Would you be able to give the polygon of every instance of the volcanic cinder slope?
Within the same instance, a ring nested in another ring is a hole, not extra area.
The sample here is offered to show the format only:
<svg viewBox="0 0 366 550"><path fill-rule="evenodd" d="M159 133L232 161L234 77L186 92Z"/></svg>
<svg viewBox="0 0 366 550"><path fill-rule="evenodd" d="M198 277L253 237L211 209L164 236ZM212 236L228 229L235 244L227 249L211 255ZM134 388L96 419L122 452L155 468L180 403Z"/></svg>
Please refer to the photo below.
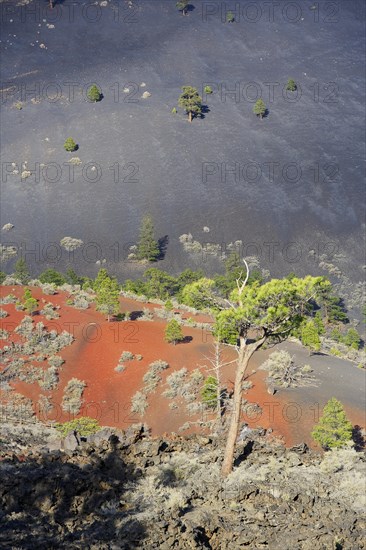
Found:
<svg viewBox="0 0 366 550"><path fill-rule="evenodd" d="M2 2L3 62L1 75L3 95L2 134L3 155L2 220L16 226L3 240L37 253L27 256L37 272L52 263L61 269L71 262L80 272L96 275L96 260L105 258L107 267L119 276L135 274L136 267L126 260L129 246L136 241L140 219L148 211L153 216L159 237L168 236L167 254L160 267L176 271L190 265L213 269L215 261L205 255L190 258L179 243L179 236L189 232L201 242L229 243L241 238L243 255L255 255L275 275L296 271L319 272L319 261L338 262L338 267L355 282L361 278L362 213L364 205L362 150L365 95L363 60L365 6L363 0L355 0L329 5L308 2L270 4L242 2L235 24L222 22L224 3L195 0L186 18L180 15L170 0L143 0L74 5L69 0L57 3L52 13L45 2L32 2L22 7ZM208 82L215 93L202 96L210 111L190 125L181 109L177 115L171 114L183 85L193 85L201 91ZM84 240L84 247L72 255L53 247L65 234ZM85 91L93 81L102 88L104 99L95 105L86 100ZM252 113L253 101L261 94L270 112L261 122ZM65 153L62 143L71 135L80 146L76 154ZM284 89L289 77L298 83L298 92L285 94ZM70 176L69 159L77 155L83 163ZM23 169L39 172L22 180ZM151 97L142 100L143 91L150 91ZM13 105L20 101L23 105L21 111Z"/></svg>

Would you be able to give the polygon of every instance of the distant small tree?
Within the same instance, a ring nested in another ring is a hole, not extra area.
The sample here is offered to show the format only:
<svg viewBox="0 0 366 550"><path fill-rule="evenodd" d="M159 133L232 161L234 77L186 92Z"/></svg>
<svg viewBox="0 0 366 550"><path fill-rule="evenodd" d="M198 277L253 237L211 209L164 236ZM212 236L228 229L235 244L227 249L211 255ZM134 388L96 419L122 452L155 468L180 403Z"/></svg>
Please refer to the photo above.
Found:
<svg viewBox="0 0 366 550"><path fill-rule="evenodd" d="M286 88L286 90L291 91L295 91L297 90L297 86L294 80L293 79L289 79Z"/></svg>
<svg viewBox="0 0 366 550"><path fill-rule="evenodd" d="M99 286L96 292L97 295L96 300L96 309L101 312L107 315L108 323L110 320L110 316L118 314L120 306L119 302L119 298L120 290L118 283L114 278L107 277Z"/></svg>
<svg viewBox="0 0 366 550"><path fill-rule="evenodd" d="M334 448L338 448L346 446L352 439L352 424L347 418L342 404L334 397L328 401L323 410L323 414L319 420L318 424L314 428L311 435L314 440L321 445L322 448L326 450Z"/></svg>
<svg viewBox="0 0 366 550"><path fill-rule="evenodd" d="M265 104L263 100L262 99L258 99L254 105L253 108L253 113L260 117L261 120L265 114L267 109Z"/></svg>
<svg viewBox="0 0 366 550"><path fill-rule="evenodd" d="M360 336L355 328L350 328L342 339L342 342L346 345L353 349L357 350L360 348L361 340Z"/></svg>
<svg viewBox="0 0 366 550"><path fill-rule="evenodd" d="M166 327L165 334L165 339L168 343L172 343L175 345L179 342L183 340L184 338L181 327L176 319L172 319L172 320L168 322Z"/></svg>
<svg viewBox="0 0 366 550"><path fill-rule="evenodd" d="M39 277L39 279L41 283L46 284L44 283L54 284L57 286L61 286L66 283L66 279L65 279L64 275L58 272L52 268L47 268Z"/></svg>
<svg viewBox="0 0 366 550"><path fill-rule="evenodd" d="M210 375L205 380L201 391L201 395L202 401L206 407L214 409L218 408L217 407L217 395L218 381L215 377Z"/></svg>
<svg viewBox="0 0 366 550"><path fill-rule="evenodd" d="M75 151L77 149L77 145L73 138L70 137L65 140L64 147L66 151L71 152Z"/></svg>
<svg viewBox="0 0 366 550"><path fill-rule="evenodd" d="M184 17L187 13L189 4L189 0L179 0L176 4L177 9L182 12L182 14Z"/></svg>
<svg viewBox="0 0 366 550"><path fill-rule="evenodd" d="M88 89L87 94L87 96L89 100L93 102L97 102L101 100L102 95L100 90L96 84L94 84Z"/></svg>
<svg viewBox="0 0 366 550"><path fill-rule="evenodd" d="M232 11L228 11L230 12L227 12L226 17L226 22L231 23L233 23L235 21L235 17Z"/></svg>
<svg viewBox="0 0 366 550"><path fill-rule="evenodd" d="M319 331L316 325L313 320L309 320L305 322L301 330L301 340L304 346L309 347L309 355L315 351L319 351L320 347Z"/></svg>
<svg viewBox="0 0 366 550"><path fill-rule="evenodd" d="M157 260L159 256L160 252L157 240L155 238L155 234L154 225L151 217L147 215L143 218L142 223L140 229L140 238L138 243L137 252L137 258L140 260L147 260L152 262Z"/></svg>
<svg viewBox="0 0 366 550"><path fill-rule="evenodd" d="M66 272L66 275L67 283L73 285L82 285L84 281L83 277L79 277L73 268L68 268Z"/></svg>
<svg viewBox="0 0 366 550"><path fill-rule="evenodd" d="M31 292L29 288L26 288L24 292L23 299L23 305L26 311L29 315L33 315L33 313L37 310L38 304L38 300L33 297Z"/></svg>
<svg viewBox="0 0 366 550"><path fill-rule="evenodd" d="M197 89L193 87L189 86L182 86L182 93L178 101L179 106L185 110L188 115L189 122L192 122L193 117L199 116L202 112L202 99L198 93Z"/></svg>
<svg viewBox="0 0 366 550"><path fill-rule="evenodd" d="M15 266L15 270L14 274L15 278L21 282L22 284L26 284L29 282L30 276L29 272L28 267L24 258L20 258L16 263Z"/></svg>
<svg viewBox="0 0 366 550"><path fill-rule="evenodd" d="M210 87L212 86L206 85L204 88L204 93L207 94L212 94L213 92L212 88Z"/></svg>
<svg viewBox="0 0 366 550"><path fill-rule="evenodd" d="M169 312L173 310L173 304L171 300L169 298L165 303L165 307L166 311L170 311Z"/></svg>

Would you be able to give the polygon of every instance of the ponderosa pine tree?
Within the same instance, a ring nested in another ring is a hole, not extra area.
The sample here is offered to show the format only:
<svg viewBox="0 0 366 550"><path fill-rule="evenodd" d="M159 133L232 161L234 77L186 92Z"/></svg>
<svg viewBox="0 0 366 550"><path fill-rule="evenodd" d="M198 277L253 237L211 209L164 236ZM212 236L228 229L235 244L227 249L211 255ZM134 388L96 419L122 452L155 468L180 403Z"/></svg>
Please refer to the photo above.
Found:
<svg viewBox="0 0 366 550"><path fill-rule="evenodd" d="M24 258L20 258L15 264L15 268L14 277L18 280L23 284L27 284L29 282L30 278L30 274L28 268L28 267Z"/></svg>
<svg viewBox="0 0 366 550"><path fill-rule="evenodd" d="M77 149L77 145L73 138L70 137L65 140L64 147L67 152L72 152L76 150Z"/></svg>
<svg viewBox="0 0 366 550"><path fill-rule="evenodd" d="M258 99L254 105L253 108L253 113L260 117L261 120L265 114L267 109L265 104L263 100L262 99Z"/></svg>
<svg viewBox="0 0 366 550"><path fill-rule="evenodd" d="M117 280L108 276L99 283L96 290L96 309L101 312L107 315L108 323L112 315L117 315L120 307L119 300L120 289Z"/></svg>
<svg viewBox="0 0 366 550"><path fill-rule="evenodd" d="M182 86L182 93L178 101L179 106L185 110L188 115L189 122L192 122L193 118L199 116L202 112L202 99L198 92L196 88L189 86Z"/></svg>
<svg viewBox="0 0 366 550"><path fill-rule="evenodd" d="M293 79L289 79L287 85L286 90L291 91L295 91L297 90L297 86L294 80Z"/></svg>
<svg viewBox="0 0 366 550"><path fill-rule="evenodd" d="M311 435L314 440L321 445L322 448L326 450L334 448L340 448L346 446L352 439L352 424L347 418L343 407L340 401L333 397L328 401L323 410L323 414L320 418L318 423L314 428Z"/></svg>
<svg viewBox="0 0 366 550"><path fill-rule="evenodd" d="M243 259L246 269L246 275L236 281L237 288L233 291L228 299L222 300L221 309L217 314L217 309L220 305L218 297L212 294L212 302L213 310L216 314L216 321L214 329L214 336L220 341L235 346L238 354L235 378L232 409L221 475L226 476L232 471L234 454L238 434L241 420L242 386L247 367L253 354L267 342L278 342L286 339L295 326L299 326L307 312L309 302L315 298L320 287L329 284L320 277L314 277L308 276L302 279L294 277L290 280L286 278L281 280L274 279L262 285L258 281L248 286L249 270L247 263ZM204 304L207 302L207 295L211 285L206 281L202 287ZM199 292L198 286L195 292Z"/></svg>
<svg viewBox="0 0 366 550"><path fill-rule="evenodd" d="M101 97L101 92L97 85L95 84L94 84L88 89L87 94L87 96L89 100L93 102L97 102L100 101Z"/></svg>
<svg viewBox="0 0 366 550"><path fill-rule="evenodd" d="M301 341L303 345L309 349L309 356L312 352L319 351L320 347L319 329L318 328L314 321L311 319L304 323L301 329Z"/></svg>
<svg viewBox="0 0 366 550"><path fill-rule="evenodd" d="M24 289L23 301L23 305L26 311L29 315L33 315L36 310L37 310L38 304L38 300L33 297L31 292L29 288Z"/></svg>
<svg viewBox="0 0 366 550"><path fill-rule="evenodd" d="M140 230L140 236L137 249L137 258L140 260L155 261L158 259L160 252L157 240L156 241L155 234L154 225L151 217L148 215L143 218Z"/></svg>
<svg viewBox="0 0 366 550"><path fill-rule="evenodd" d="M176 4L177 9L182 12L182 14L184 17L187 13L188 8L189 4L189 0L179 0Z"/></svg>
<svg viewBox="0 0 366 550"><path fill-rule="evenodd" d="M168 322L165 331L165 339L168 343L172 343L175 345L179 342L183 340L184 338L181 327L176 319L172 319L172 320Z"/></svg>

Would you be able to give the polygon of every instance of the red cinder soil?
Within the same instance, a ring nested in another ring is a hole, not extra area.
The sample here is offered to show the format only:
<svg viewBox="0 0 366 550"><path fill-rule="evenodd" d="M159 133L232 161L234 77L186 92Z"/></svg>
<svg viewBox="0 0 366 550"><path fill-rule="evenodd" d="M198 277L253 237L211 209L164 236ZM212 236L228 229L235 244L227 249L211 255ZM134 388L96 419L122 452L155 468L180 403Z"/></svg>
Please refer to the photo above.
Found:
<svg viewBox="0 0 366 550"><path fill-rule="evenodd" d="M73 376L87 383L83 396L84 403L78 416L88 416L98 419L100 424L125 429L133 423L144 421L151 429L153 435L175 432L188 421L198 421L198 417L189 416L184 406L172 411L169 407L170 401L161 394L166 389L165 379L171 373L184 367L190 372L199 367L205 373L204 366L211 367L205 357L213 352L213 338L208 330L182 326L183 333L187 338L187 342L174 345L164 342L165 321L155 316L153 321L108 321L92 306L86 310L78 310L66 304L68 294L43 295L39 288L32 288L32 293L40 302L44 300L60 307L58 319L49 321L39 314L32 316L35 323L42 321L48 330L66 331L72 333L75 339L73 343L59 352L65 361L59 370L59 385L55 391L43 391L37 383L30 384L16 380L11 380L11 386L17 392L32 400L37 417L45 421L65 421L70 419L70 415L61 409L64 387ZM318 416L311 404L300 404L301 415L297 404L293 405L286 391L273 395L268 394L265 379L266 373L256 370L264 358L255 355L249 366L247 379L253 383L253 387L243 396L250 402L259 404L263 412L248 411L241 419L252 427L260 426L273 429L273 436L282 437L288 446L304 441L311 444L310 432ZM143 377L150 363L159 359L169 362L170 367L161 374L163 380L154 393L148 394L148 407L143 418L130 412L131 399L136 392L143 389ZM10 341L20 340L14 330L26 313L15 311L14 304L0 306L8 312L9 316L1 320L1 326L10 332ZM121 301L121 311L141 311L145 308L154 309L159 305L143 303L122 297ZM143 359L124 362L126 368L121 374L114 370L123 351L142 355ZM232 390L235 368L234 364L224 368L222 383ZM40 409L38 402L40 394L48 396L55 407L48 413ZM18 297L23 296L24 288L16 287L0 287L2 296L11 293ZM346 410L354 424L364 425L362 412L357 410ZM225 349L225 362L235 358L235 350ZM195 321L209 321L208 316L192 316ZM194 424L186 433L200 430L199 424ZM0 392L1 401L6 402L6 392ZM0 346L6 345L9 341L2 340ZM0 373L6 365L0 363ZM34 363L47 368L48 364ZM184 311L185 318L192 315Z"/></svg>

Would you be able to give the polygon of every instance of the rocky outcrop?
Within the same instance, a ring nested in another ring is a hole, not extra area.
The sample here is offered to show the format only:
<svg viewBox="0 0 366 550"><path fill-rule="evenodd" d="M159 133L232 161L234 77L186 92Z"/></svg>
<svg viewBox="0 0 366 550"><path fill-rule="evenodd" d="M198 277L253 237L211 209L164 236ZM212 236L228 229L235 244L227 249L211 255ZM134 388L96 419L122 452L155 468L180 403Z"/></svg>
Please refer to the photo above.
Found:
<svg viewBox="0 0 366 550"><path fill-rule="evenodd" d="M76 438L68 448L51 449L49 442L56 443L51 430L33 427L23 434L18 430L12 447L10 429L0 445L0 547L12 548L130 549L134 548L159 549L234 549L244 548L280 550L313 550L342 548L358 550L365 547L362 536L365 522L362 516L362 477L364 473L363 456L353 451L343 451L339 454L330 453L325 457L314 454L304 445L288 450L255 431L239 445L234 472L224 481L219 475L223 443L219 438L196 436L151 439L140 425L124 433L106 429L88 438Z"/></svg>

